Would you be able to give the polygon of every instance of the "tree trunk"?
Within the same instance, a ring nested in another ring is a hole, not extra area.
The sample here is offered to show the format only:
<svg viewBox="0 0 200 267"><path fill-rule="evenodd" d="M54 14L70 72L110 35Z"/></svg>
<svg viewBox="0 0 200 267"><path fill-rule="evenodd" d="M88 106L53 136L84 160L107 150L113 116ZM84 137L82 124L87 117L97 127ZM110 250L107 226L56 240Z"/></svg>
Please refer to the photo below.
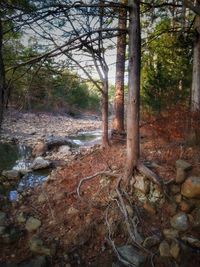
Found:
<svg viewBox="0 0 200 267"><path fill-rule="evenodd" d="M195 23L196 38L194 42L193 59L193 70L192 85L192 89L191 108L192 112L195 112L200 111L200 16L196 16Z"/></svg>
<svg viewBox="0 0 200 267"><path fill-rule="evenodd" d="M132 175L134 168L136 168L137 164L140 154L140 149L139 126L139 118L140 96L140 73L141 55L140 32L140 0L129 0L130 13L129 36L129 73L128 88L129 86L128 95L127 118L127 151L126 172L125 179L128 180Z"/></svg>
<svg viewBox="0 0 200 267"><path fill-rule="evenodd" d="M3 35L2 22L0 17L0 129L2 124L3 118L4 102L5 85L5 72L4 67L2 47L3 45Z"/></svg>
<svg viewBox="0 0 200 267"><path fill-rule="evenodd" d="M112 128L112 132L121 134L120 133L124 132L124 79L125 65L126 43L126 34L125 33L121 34L117 37L117 49L116 68L116 72L115 89L114 110L115 111L113 123ZM124 8L119 10L119 18L118 25L119 29L126 30L127 11ZM121 0L122 5L123 4L127 4L127 0Z"/></svg>
<svg viewBox="0 0 200 267"><path fill-rule="evenodd" d="M102 108L101 106L102 114L102 145L103 147L107 147L109 145L108 136L108 82L109 81L105 80L103 85L102 100Z"/></svg>
<svg viewBox="0 0 200 267"><path fill-rule="evenodd" d="M197 15L195 19L195 27L196 37L194 41L193 54L193 70L192 79L191 100L191 112L192 112L189 125L189 141L192 145L196 145L200 144L199 128L200 114L200 16Z"/></svg>

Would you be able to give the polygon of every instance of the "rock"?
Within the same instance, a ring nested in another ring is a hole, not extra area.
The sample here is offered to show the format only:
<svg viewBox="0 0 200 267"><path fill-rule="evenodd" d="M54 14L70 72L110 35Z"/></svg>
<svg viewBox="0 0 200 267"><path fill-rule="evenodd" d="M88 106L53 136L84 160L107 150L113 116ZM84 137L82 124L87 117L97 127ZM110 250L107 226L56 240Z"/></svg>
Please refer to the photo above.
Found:
<svg viewBox="0 0 200 267"><path fill-rule="evenodd" d="M0 226L1 226L5 225L6 219L6 214L7 213L0 211Z"/></svg>
<svg viewBox="0 0 200 267"><path fill-rule="evenodd" d="M191 211L192 207L192 205L191 205L186 201L182 200L179 205L180 210L183 212L189 213Z"/></svg>
<svg viewBox="0 0 200 267"><path fill-rule="evenodd" d="M79 213L79 210L73 207L70 207L67 212L68 215L73 215Z"/></svg>
<svg viewBox="0 0 200 267"><path fill-rule="evenodd" d="M124 259L131 264L137 267L139 267L143 265L146 259L146 256L141 253L141 251L139 251L134 248L130 245L123 245L125 246L118 247L117 250L118 252L123 258Z"/></svg>
<svg viewBox="0 0 200 267"><path fill-rule="evenodd" d="M189 163L183 160L180 159L176 161L176 168L179 169L184 169L182 170L187 171L191 169L192 169L192 165Z"/></svg>
<svg viewBox="0 0 200 267"><path fill-rule="evenodd" d="M165 240L161 242L159 246L159 250L161 258L162 257L170 257L170 247L168 243L167 244L167 240L166 242Z"/></svg>
<svg viewBox="0 0 200 267"><path fill-rule="evenodd" d="M172 257L176 260L177 260L180 254L180 248L179 244L175 241L173 241L170 247L170 253Z"/></svg>
<svg viewBox="0 0 200 267"><path fill-rule="evenodd" d="M71 155L72 154L70 150L71 148L70 147L66 145L63 145L59 147L58 152L64 155Z"/></svg>
<svg viewBox="0 0 200 267"><path fill-rule="evenodd" d="M185 182L182 185L181 190L181 194L186 197L189 198L200 198L200 177L191 177L187 178Z"/></svg>
<svg viewBox="0 0 200 267"><path fill-rule="evenodd" d="M150 186L148 181L145 177L141 175L137 175L135 178L134 188L140 191L145 194L147 194L149 192Z"/></svg>
<svg viewBox="0 0 200 267"><path fill-rule="evenodd" d="M149 213L153 215L157 214L156 213L156 210L153 204L152 204L148 201L146 201L143 206L144 209Z"/></svg>
<svg viewBox="0 0 200 267"><path fill-rule="evenodd" d="M166 239L175 239L179 237L179 234L177 230L171 228L169 229L165 229L164 228L163 233Z"/></svg>
<svg viewBox="0 0 200 267"><path fill-rule="evenodd" d="M194 216L193 214L194 218L193 227L198 231L200 231L200 208L196 208L194 211Z"/></svg>
<svg viewBox="0 0 200 267"><path fill-rule="evenodd" d="M33 162L30 167L31 169L35 170L44 169L50 167L51 163L50 161L46 160L41 157L37 157Z"/></svg>
<svg viewBox="0 0 200 267"><path fill-rule="evenodd" d="M172 203L167 203L165 204L166 210L169 214L171 216L175 215L177 210L177 204L174 202L170 202Z"/></svg>
<svg viewBox="0 0 200 267"><path fill-rule="evenodd" d="M44 194L42 192L38 197L38 201L39 203L43 203L46 202L47 199L46 198Z"/></svg>
<svg viewBox="0 0 200 267"><path fill-rule="evenodd" d="M200 240L192 236L184 236L183 235L182 240L187 242L188 243L193 247L200 248Z"/></svg>
<svg viewBox="0 0 200 267"><path fill-rule="evenodd" d="M28 232L36 231L41 225L41 221L33 217L30 217L26 222L26 223L25 227Z"/></svg>
<svg viewBox="0 0 200 267"><path fill-rule="evenodd" d="M144 240L143 245L145 248L150 248L154 246L159 244L160 242L160 237L157 235L153 235L148 237Z"/></svg>
<svg viewBox="0 0 200 267"><path fill-rule="evenodd" d="M186 177L187 177L187 174L185 170L181 168L177 168L175 182L178 184L180 184L185 181Z"/></svg>
<svg viewBox="0 0 200 267"><path fill-rule="evenodd" d="M25 223L26 222L26 218L23 212L19 212L21 213L18 213L16 219L18 223Z"/></svg>
<svg viewBox="0 0 200 267"><path fill-rule="evenodd" d="M70 146L74 145L74 142L68 138L59 136L52 136L54 135L47 137L46 141L45 141L48 147L48 149L52 149L52 148L64 145L66 145Z"/></svg>
<svg viewBox="0 0 200 267"><path fill-rule="evenodd" d="M38 256L32 259L28 262L26 263L20 264L20 267L46 267L48 266L46 261L46 257L44 256Z"/></svg>
<svg viewBox="0 0 200 267"><path fill-rule="evenodd" d="M179 203L177 204L181 203L182 197L182 195L180 194L176 194L174 197L176 203Z"/></svg>
<svg viewBox="0 0 200 267"><path fill-rule="evenodd" d="M179 231L185 231L189 228L189 224L187 215L183 212L180 212L178 213L171 218L170 221L172 227Z"/></svg>
<svg viewBox="0 0 200 267"><path fill-rule="evenodd" d="M150 202L154 203L159 202L159 204L162 204L164 199L161 190L158 185L151 183L150 185L150 189L149 196L148 198Z"/></svg>
<svg viewBox="0 0 200 267"><path fill-rule="evenodd" d="M181 193L180 192L181 189L179 185L174 185L174 184L170 186L170 192L173 194Z"/></svg>
<svg viewBox="0 0 200 267"><path fill-rule="evenodd" d="M10 180L19 180L20 178L20 174L18 170L4 170L2 173L2 175L9 179Z"/></svg>
<svg viewBox="0 0 200 267"><path fill-rule="evenodd" d="M47 149L47 145L43 142L39 142L35 144L32 150L32 155L35 157L42 156L46 153Z"/></svg>
<svg viewBox="0 0 200 267"><path fill-rule="evenodd" d="M29 244L30 251L36 254L50 256L51 254L51 253L50 249L49 249L43 245L43 241L36 236L33 236L30 241Z"/></svg>

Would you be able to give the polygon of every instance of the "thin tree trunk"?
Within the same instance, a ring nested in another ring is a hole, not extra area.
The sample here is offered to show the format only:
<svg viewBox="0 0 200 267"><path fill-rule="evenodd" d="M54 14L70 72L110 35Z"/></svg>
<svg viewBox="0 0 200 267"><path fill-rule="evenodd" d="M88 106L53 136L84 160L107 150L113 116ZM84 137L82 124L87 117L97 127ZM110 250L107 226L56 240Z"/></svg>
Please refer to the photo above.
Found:
<svg viewBox="0 0 200 267"><path fill-rule="evenodd" d="M115 111L113 123L112 127L112 131L115 133L120 133L124 132L124 79L125 65L126 43L126 34L124 33L117 37L117 49L116 68L116 72L115 89L114 110ZM126 9L121 9L119 12L119 18L118 25L119 29L126 30L127 13ZM127 4L127 0L121 0L122 5L123 4Z"/></svg>
<svg viewBox="0 0 200 267"><path fill-rule="evenodd" d="M0 17L0 129L2 124L3 118L4 102L5 85L5 74L3 58L2 52L3 40L3 35L2 22Z"/></svg>
<svg viewBox="0 0 200 267"><path fill-rule="evenodd" d="M140 0L129 0L130 13L129 36L129 76L128 85L129 89L128 94L127 119L127 154L126 169L126 173L125 178L128 180L132 175L134 168L136 168L138 160L140 156L140 149L139 126L139 117L140 95L140 66L141 62L140 61L141 55L140 32Z"/></svg>
<svg viewBox="0 0 200 267"><path fill-rule="evenodd" d="M101 106L102 114L102 145L103 147L107 147L109 145L108 134L108 81L105 80L103 85L102 100L102 108Z"/></svg>
<svg viewBox="0 0 200 267"><path fill-rule="evenodd" d="M192 144L196 145L200 144L199 128L200 112L200 16L197 15L195 19L195 27L196 37L194 42L193 55L193 70L192 79L191 100L191 109L192 115L190 119L189 127L189 142Z"/></svg>
<svg viewBox="0 0 200 267"><path fill-rule="evenodd" d="M193 61L193 68L192 87L192 95L191 108L192 112L195 112L200 111L200 16L196 16L195 23L196 38L194 42Z"/></svg>

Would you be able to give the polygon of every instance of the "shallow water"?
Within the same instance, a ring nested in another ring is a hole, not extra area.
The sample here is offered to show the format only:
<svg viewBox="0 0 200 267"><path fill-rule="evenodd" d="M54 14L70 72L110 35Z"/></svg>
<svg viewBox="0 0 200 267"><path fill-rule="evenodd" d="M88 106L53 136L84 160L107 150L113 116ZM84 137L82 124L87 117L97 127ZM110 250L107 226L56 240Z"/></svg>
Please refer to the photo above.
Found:
<svg viewBox="0 0 200 267"><path fill-rule="evenodd" d="M0 143L0 169L3 170L12 170L10 169L27 171L28 170L30 165L31 149L25 145L19 144ZM18 196L18 192L22 192L24 189L33 187L45 181L49 173L49 170L44 170L46 171L40 170L42 171L36 171L28 173L21 178L19 182L17 182L15 186L13 186L12 190L8 192L8 198L12 201L13 201L17 200Z"/></svg>
<svg viewBox="0 0 200 267"><path fill-rule="evenodd" d="M75 135L69 136L69 140L70 138L76 145L80 147L81 146L91 146L95 144L99 144L101 142L101 138L102 132L99 130L97 130L95 131L79 132L79 133Z"/></svg>
<svg viewBox="0 0 200 267"><path fill-rule="evenodd" d="M13 169L18 170L28 171L31 163L30 164L31 153L31 149L25 145L19 144L0 143L0 170L9 170ZM32 188L44 182L51 171L47 169L48 170L42 170L26 173L20 180L8 193L8 198L12 201L16 201L20 192L27 188ZM76 135L70 136L69 135L69 139L72 140L76 147L92 146L101 142L101 130L95 131L81 132Z"/></svg>

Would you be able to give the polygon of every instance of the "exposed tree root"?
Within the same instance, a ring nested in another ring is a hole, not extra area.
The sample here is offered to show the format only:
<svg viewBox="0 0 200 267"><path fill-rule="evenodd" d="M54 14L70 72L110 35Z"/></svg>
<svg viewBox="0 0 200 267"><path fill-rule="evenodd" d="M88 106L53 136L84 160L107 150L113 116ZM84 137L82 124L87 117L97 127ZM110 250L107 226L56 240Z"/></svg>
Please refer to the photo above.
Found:
<svg viewBox="0 0 200 267"><path fill-rule="evenodd" d="M94 174L90 176L85 177L81 179L77 187L76 191L79 197L81 196L80 190L83 183L96 177L104 175L117 178L115 190L117 194L117 197L112 199L117 205L123 217L123 220L126 226L127 234L128 232L128 237L134 247L148 256L151 260L152 267L154 266L153 259L155 255L150 251L141 245L140 241L138 239L139 234L138 231L138 225L141 221L141 218L138 218L137 212L132 218L127 209L127 204L125 203L131 204L128 193L122 191L121 188L122 174L117 174L107 170L103 170ZM112 248L119 261L123 263L126 266L136 267L132 263L128 262L118 251L114 241L112 238L112 232L108 217L109 210L111 206L111 201L107 207L106 211L105 220L108 230L108 241ZM154 183L161 187L163 184L161 178L141 163L137 163L137 170L148 178Z"/></svg>
<svg viewBox="0 0 200 267"><path fill-rule="evenodd" d="M161 186L162 182L161 178L156 174L148 168L142 163L139 160L136 167L139 172L144 175L153 182L158 185Z"/></svg>
<svg viewBox="0 0 200 267"><path fill-rule="evenodd" d="M92 179L98 176L106 175L107 176L114 177L118 178L119 176L119 174L113 173L109 171L103 170L105 171L102 171L98 172L93 175L85 177L86 178L81 179L77 187L77 190L76 191L78 196L80 197L80 189L82 185L84 182Z"/></svg>

